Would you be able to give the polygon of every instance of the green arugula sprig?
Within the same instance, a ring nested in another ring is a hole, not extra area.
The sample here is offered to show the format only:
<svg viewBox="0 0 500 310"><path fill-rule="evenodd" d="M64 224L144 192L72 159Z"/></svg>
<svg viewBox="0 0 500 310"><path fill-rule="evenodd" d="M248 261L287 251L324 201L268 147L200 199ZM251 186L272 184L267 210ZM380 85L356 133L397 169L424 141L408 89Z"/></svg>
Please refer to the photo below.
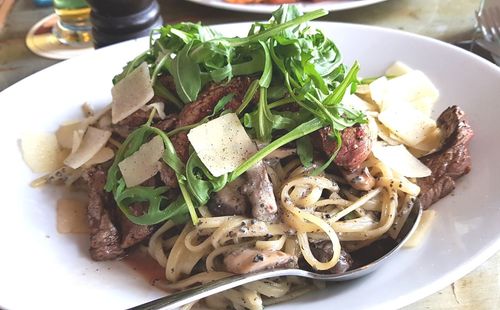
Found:
<svg viewBox="0 0 500 310"><path fill-rule="evenodd" d="M267 23L253 23L247 37L226 38L209 28L193 23L182 23L165 26L151 34L149 50L129 62L122 72L113 79L115 84L145 60L149 65L155 94L169 100L180 110L186 104L196 99L204 85L210 82L225 82L238 75L261 75L249 87L240 106L235 112L240 116L244 125L257 140L268 144L231 173L218 177L212 176L195 152L191 152L188 162L184 165L177 155L169 138L179 132L189 130L223 113L226 105L233 99L233 94L224 97L217 103L212 114L195 124L179 128L167 133L151 126L149 122L130 134L117 152L114 163L109 170L106 190L113 193L118 205L131 221L145 225L155 224L171 218L180 219L189 214L194 224L197 220L196 208L206 203L212 193L220 190L229 182L235 179L279 147L295 141L299 158L304 166L311 166L313 157L313 148L308 134L328 126L332 129L331 138L337 141L337 150L326 163L315 169L313 173L320 173L333 161L342 143L340 131L357 123L366 123L366 116L341 104L344 95L355 90L358 80L359 65L355 62L349 70L342 63L340 54L335 44L320 31L312 29L306 22L328 14L323 9L303 14L294 6L285 5L276 11ZM162 160L175 171L181 194L176 200L168 202L164 196L168 188L133 187L127 189L118 169L118 163L135 152L154 135L161 136L165 146L165 152ZM165 74L173 76L177 93L171 93L157 77ZM140 216L134 215L130 206L135 202L148 203L149 207L146 213ZM258 96L257 105L250 104ZM285 109L289 104L294 109Z"/></svg>

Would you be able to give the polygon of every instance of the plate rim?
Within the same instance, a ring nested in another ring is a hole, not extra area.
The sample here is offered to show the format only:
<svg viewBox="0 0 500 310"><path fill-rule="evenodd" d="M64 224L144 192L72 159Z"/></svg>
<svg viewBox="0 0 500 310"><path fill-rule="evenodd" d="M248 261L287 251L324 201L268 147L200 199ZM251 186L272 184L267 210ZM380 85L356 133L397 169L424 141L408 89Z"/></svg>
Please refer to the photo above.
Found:
<svg viewBox="0 0 500 310"><path fill-rule="evenodd" d="M209 0L208 2L204 0L184 0L189 2L218 9L242 12L255 13L271 13L279 8L280 4L234 4L225 2L222 0ZM326 4L323 8L329 11L341 11L353 9L368 6L379 3L384 2L389 0L359 0L357 1L353 1L342 3L334 3ZM309 6L313 5L314 9L319 3L296 3L294 4L300 6L303 10L307 11Z"/></svg>

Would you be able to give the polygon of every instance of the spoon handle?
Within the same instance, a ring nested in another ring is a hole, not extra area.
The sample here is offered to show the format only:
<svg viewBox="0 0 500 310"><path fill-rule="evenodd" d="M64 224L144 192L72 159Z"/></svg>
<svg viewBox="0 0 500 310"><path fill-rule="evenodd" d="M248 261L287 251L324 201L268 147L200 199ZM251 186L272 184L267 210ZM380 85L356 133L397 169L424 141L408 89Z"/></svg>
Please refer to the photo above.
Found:
<svg viewBox="0 0 500 310"><path fill-rule="evenodd" d="M288 275L294 275L305 276L305 272L299 269L277 269L273 270L267 270L250 274L234 275L192 288L157 299L152 301L129 309L130 310L161 310L176 309L181 306L229 289L251 282L267 278Z"/></svg>

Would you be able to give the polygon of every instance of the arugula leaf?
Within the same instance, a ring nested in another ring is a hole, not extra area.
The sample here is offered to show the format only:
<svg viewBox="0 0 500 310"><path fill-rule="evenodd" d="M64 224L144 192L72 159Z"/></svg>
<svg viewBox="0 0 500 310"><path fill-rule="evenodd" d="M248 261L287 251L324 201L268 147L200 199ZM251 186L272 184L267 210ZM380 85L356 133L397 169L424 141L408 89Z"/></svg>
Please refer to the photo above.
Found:
<svg viewBox="0 0 500 310"><path fill-rule="evenodd" d="M228 183L234 180L241 175L258 162L278 148L284 145L320 129L324 127L324 125L318 118L314 118L298 126L294 129L286 134L277 139L273 141L253 155L251 157L229 174Z"/></svg>
<svg viewBox="0 0 500 310"><path fill-rule="evenodd" d="M313 157L313 147L309 136L303 136L302 138L298 139L296 143L297 147L297 153L301 162L303 166L307 168L311 166L312 165Z"/></svg>
<svg viewBox="0 0 500 310"><path fill-rule="evenodd" d="M248 105L255 96L256 93L259 87L259 80L254 80L250 85L246 92L241 104L237 110L234 112L237 114L241 114L241 113Z"/></svg>
<svg viewBox="0 0 500 310"><path fill-rule="evenodd" d="M164 86L160 83L161 82L156 81L153 86L154 93L159 96L167 100L175 105L179 110L183 108L183 103L173 94Z"/></svg>
<svg viewBox="0 0 500 310"><path fill-rule="evenodd" d="M259 81L259 85L264 88L268 88L270 85L272 77L272 61L269 50L268 46L264 42L260 41L259 42L262 47L264 51L265 57L265 62L263 72L261 77Z"/></svg>
<svg viewBox="0 0 500 310"><path fill-rule="evenodd" d="M230 93L219 100L215 106L213 111L211 115L208 117L210 118L215 116L224 109L227 104L233 100L234 96L234 94L232 93Z"/></svg>
<svg viewBox="0 0 500 310"><path fill-rule="evenodd" d="M273 116L268 106L267 101L267 89L261 86L260 91L259 100L257 114L257 121L254 127L255 128L256 136L257 140L266 143L271 140L271 135L273 124Z"/></svg>
<svg viewBox="0 0 500 310"><path fill-rule="evenodd" d="M227 181L227 174L219 177L214 177L209 171L199 158L197 154L193 152L190 157L186 165L186 177L188 186L190 191L196 199L196 200L200 206L207 203L209 199L212 192L216 192L222 189L226 185Z"/></svg>
<svg viewBox="0 0 500 310"><path fill-rule="evenodd" d="M199 65L189 57L189 51L192 46L192 42L182 48L172 61L170 72L173 76L177 92L179 96L184 103L189 103L196 100L201 87L201 76Z"/></svg>
<svg viewBox="0 0 500 310"><path fill-rule="evenodd" d="M122 73L115 77L115 83L128 74L141 62L146 61L150 68L155 94L173 102L180 109L186 103L196 100L202 87L207 83L228 81L234 76L260 74L260 78L250 85L236 114L246 113L242 117L245 127L251 129L258 139L269 144L251 157L230 174L214 178L193 151L186 165L177 156L169 137L181 131L189 130L220 114L233 98L233 93L220 99L214 108L213 113L195 124L175 129L167 134L146 124L130 134L117 152L114 162L108 172L106 190L113 193L121 210L133 221L149 224L168 219L186 220L190 214L193 224L197 222L196 208L208 201L210 194L221 189L274 150L295 140L299 157L304 166L311 166L313 157L312 143L307 135L327 125L332 128L331 138L337 139L338 148L327 162L315 169L313 173L320 173L333 161L341 145L340 131L357 123L366 122L366 115L341 105L345 92L356 90L359 66L356 62L348 72L336 45L319 30L313 30L305 22L325 15L327 11L319 10L303 14L296 7L284 5L274 12L271 20L252 24L247 37L226 38L214 31L199 24L185 23L164 26L151 37L150 49L126 65ZM165 151L162 160L175 171L182 195L172 202L168 202L163 195L166 189L139 187L127 189L117 166L118 162L131 155L153 135L160 135L164 141ZM177 94L172 94L155 79L169 72L174 78ZM134 216L130 207L131 202L149 202L148 212L140 217ZM271 110L288 104L300 106L298 113ZM259 100L256 106L250 106L258 91Z"/></svg>

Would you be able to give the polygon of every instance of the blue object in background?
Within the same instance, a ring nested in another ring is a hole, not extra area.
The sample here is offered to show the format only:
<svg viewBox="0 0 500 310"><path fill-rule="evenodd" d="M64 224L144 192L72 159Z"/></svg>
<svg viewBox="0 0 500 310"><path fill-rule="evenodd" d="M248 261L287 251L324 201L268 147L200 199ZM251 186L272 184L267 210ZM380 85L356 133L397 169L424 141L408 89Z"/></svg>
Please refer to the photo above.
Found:
<svg viewBox="0 0 500 310"><path fill-rule="evenodd" d="M53 4L53 0L33 0L33 2L36 6L40 7L44 7L51 6Z"/></svg>

